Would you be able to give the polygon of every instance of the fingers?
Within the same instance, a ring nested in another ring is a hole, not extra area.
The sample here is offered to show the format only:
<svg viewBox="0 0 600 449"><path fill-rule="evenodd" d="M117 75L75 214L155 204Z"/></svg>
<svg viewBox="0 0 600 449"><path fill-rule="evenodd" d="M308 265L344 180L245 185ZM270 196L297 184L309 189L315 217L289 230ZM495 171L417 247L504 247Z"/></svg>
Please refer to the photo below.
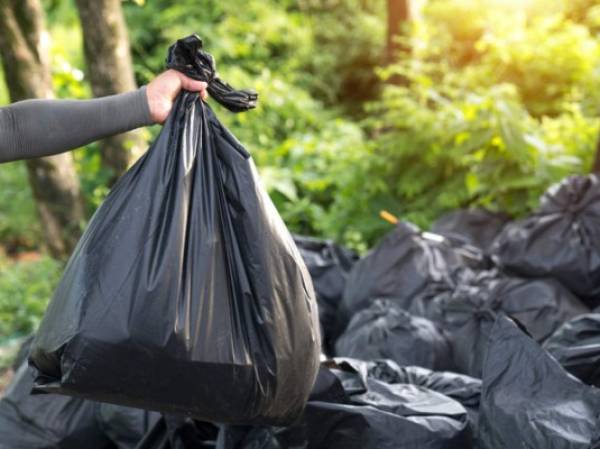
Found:
<svg viewBox="0 0 600 449"><path fill-rule="evenodd" d="M200 94L203 99L206 99L208 95L206 90L207 88L207 83L202 81L195 80L184 75L179 72L177 72L179 78L181 82L181 87L188 91L201 93Z"/></svg>

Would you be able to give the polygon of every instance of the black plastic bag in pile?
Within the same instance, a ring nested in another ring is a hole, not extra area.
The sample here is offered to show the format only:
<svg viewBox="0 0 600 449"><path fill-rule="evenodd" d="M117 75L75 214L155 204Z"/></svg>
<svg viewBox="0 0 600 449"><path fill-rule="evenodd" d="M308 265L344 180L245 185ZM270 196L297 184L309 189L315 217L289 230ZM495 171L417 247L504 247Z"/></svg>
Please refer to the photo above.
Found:
<svg viewBox="0 0 600 449"><path fill-rule="evenodd" d="M34 396L30 394L33 383L33 374L25 362L20 367L8 388L5 397L0 400L0 449L79 449L83 448L96 449L112 449L116 448L102 430L96 418L96 405L90 401L57 395Z"/></svg>
<svg viewBox="0 0 600 449"><path fill-rule="evenodd" d="M376 298L394 299L403 309L410 309L412 301L425 290L434 288L447 289L456 286L456 274L467 267L478 268L488 267L486 259L481 251L471 246L457 245L438 235L420 232L416 227L407 223L400 223L393 231L386 235L382 241L364 257L355 264L348 279L339 312L337 331L342 332L352 316L358 311L369 306L372 300Z"/></svg>
<svg viewBox="0 0 600 449"><path fill-rule="evenodd" d="M13 380L7 389L5 397L0 400L0 449L134 449L142 438L154 424L159 417L157 413L95 402L61 395L30 395L33 384L33 374L27 364L23 363L17 371Z"/></svg>
<svg viewBox="0 0 600 449"><path fill-rule="evenodd" d="M495 324L490 335L489 348L483 370L479 439L482 449L542 448L547 449L596 449L600 447L600 390L586 385L568 374L555 360L505 316L500 316Z"/></svg>
<svg viewBox="0 0 600 449"><path fill-rule="evenodd" d="M216 425L209 423L197 421L181 416L163 415L155 424L152 428L145 436L136 449L216 449L220 430Z"/></svg>
<svg viewBox="0 0 600 449"><path fill-rule="evenodd" d="M588 308L563 286L553 279L527 279L508 277L494 270L474 274L468 279L463 277L463 283L451 293L441 295L433 300L436 304L435 310L440 311L441 317L434 317L449 335L455 364L458 371L476 377L481 377L481 368L487 348L487 338L498 313L502 312L516 319L525 326L536 341L543 342L564 322L583 313L587 313Z"/></svg>
<svg viewBox="0 0 600 449"><path fill-rule="evenodd" d="M162 417L145 437L136 449L303 449L303 446L288 445L282 446L278 440L278 433L285 432L285 428L279 428L260 426L218 426L210 423L197 421L187 418L168 415Z"/></svg>
<svg viewBox="0 0 600 449"><path fill-rule="evenodd" d="M38 331L29 360L37 370L35 391L73 395L107 402L192 416L209 421L239 423L289 423L301 414L318 370L320 349L317 308L310 276L292 238L259 181L251 156L218 120L208 105L195 94L184 91L178 98L164 128L146 155L120 179L93 218L74 252ZM216 78L213 58L201 49L202 43L196 35L179 41L169 50L168 66L185 72L188 76L209 82L208 92L231 111L254 108L256 94L234 90Z"/></svg>
<svg viewBox="0 0 600 449"><path fill-rule="evenodd" d="M146 433L150 430L160 417L159 412L154 412L111 404L103 403L96 403L96 417L103 432L118 449L135 449ZM35 396L45 398L47 395L37 395Z"/></svg>
<svg viewBox="0 0 600 449"><path fill-rule="evenodd" d="M349 357L366 360L381 359L390 359L402 366L407 365L414 365L437 370L453 370L452 354L450 343L438 325L425 318L413 316L401 308L393 300L376 300L369 308L361 310L353 317L344 333L336 340L335 353L337 357Z"/></svg>
<svg viewBox="0 0 600 449"><path fill-rule="evenodd" d="M494 243L493 252L499 265L519 275L530 277L551 277L560 281L573 292L588 302L592 308L600 304L600 178L595 175L568 177L560 183L551 187L543 196L538 211L530 217L508 224Z"/></svg>
<svg viewBox="0 0 600 449"><path fill-rule="evenodd" d="M487 252L490 248L494 240L504 227L511 220L507 214L494 212L484 209L464 209L450 212L442 216L432 224L431 231L451 239L480 248Z"/></svg>
<svg viewBox="0 0 600 449"><path fill-rule="evenodd" d="M579 316L564 324L544 343L544 348L569 372L584 382L591 385L600 386L600 313L592 313Z"/></svg>
<svg viewBox="0 0 600 449"><path fill-rule="evenodd" d="M474 434L477 428L481 389L481 380L472 377L448 371L434 371L416 366L399 366L391 360L362 361L354 359L336 358L338 364L348 363L364 377L370 376L387 383L401 383L415 385L429 389L445 395L459 402L467 410Z"/></svg>
<svg viewBox="0 0 600 449"><path fill-rule="evenodd" d="M169 422L161 422L139 449L269 449L469 449L473 440L466 412L459 402L431 389L407 383L396 383L378 379L386 379L385 371L390 379L394 371L396 380L404 374L392 361L365 362L348 359L338 359L325 363L320 371L302 419L289 427L229 426L220 426L216 440L209 432L214 432L215 427L205 423L180 420L178 424L169 426ZM471 396L465 390L472 390L474 386L448 379L447 384L454 383L455 388L444 388L460 397ZM181 434L186 431L198 439L192 445L190 438L185 445Z"/></svg>
<svg viewBox="0 0 600 449"><path fill-rule="evenodd" d="M390 449L469 448L471 441L471 432L466 411L459 403L448 397L428 389L408 384L390 384L369 376L365 379L347 364L331 364L329 369L322 369L319 380L305 411L303 425L308 449Z"/></svg>
<svg viewBox="0 0 600 449"><path fill-rule="evenodd" d="M271 440L257 447L268 449L455 449L467 449L471 447L472 437L465 408L456 401L432 390L409 384L391 384L370 376L364 377L347 363L328 362L329 368L323 367L320 372L303 417L299 423L284 429L271 429ZM223 428L224 434L233 432L240 438L240 429ZM255 446L246 445L236 449L250 449ZM222 449L234 449L232 445ZM223 441L229 440L224 436Z"/></svg>
<svg viewBox="0 0 600 449"><path fill-rule="evenodd" d="M348 275L352 267L358 258L357 254L350 250L336 244L329 240L322 240L304 236L294 235L294 240L307 267L312 279L318 305L320 322L322 331L323 349L328 354L332 352L333 344L333 332L336 323L338 307L342 297Z"/></svg>

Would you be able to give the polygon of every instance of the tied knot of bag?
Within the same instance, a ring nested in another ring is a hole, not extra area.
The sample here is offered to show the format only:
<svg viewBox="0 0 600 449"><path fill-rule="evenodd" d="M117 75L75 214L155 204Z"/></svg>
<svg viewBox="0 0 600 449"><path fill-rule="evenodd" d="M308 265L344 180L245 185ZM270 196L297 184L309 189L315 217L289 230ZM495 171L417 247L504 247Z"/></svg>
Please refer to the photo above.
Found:
<svg viewBox="0 0 600 449"><path fill-rule="evenodd" d="M208 93L219 103L232 112L242 112L255 108L258 96L255 91L243 89L238 91L218 77L214 57L203 50L203 42L198 35L194 34L178 40L169 49L166 61L167 67L178 71L193 79L206 82Z"/></svg>

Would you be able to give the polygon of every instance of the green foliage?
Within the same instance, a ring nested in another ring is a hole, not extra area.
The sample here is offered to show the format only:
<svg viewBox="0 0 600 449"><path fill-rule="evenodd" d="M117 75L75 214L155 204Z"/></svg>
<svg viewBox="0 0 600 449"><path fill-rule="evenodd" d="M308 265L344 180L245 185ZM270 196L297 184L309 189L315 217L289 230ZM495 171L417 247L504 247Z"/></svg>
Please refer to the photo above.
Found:
<svg viewBox="0 0 600 449"><path fill-rule="evenodd" d="M478 78L483 86L493 83L506 82L515 85L523 102L531 113L537 116L561 114L566 102L582 102L589 108L597 108L600 99L598 73L600 57L600 45L586 27L564 20L561 15L536 18L525 24L516 24L509 28L486 34L477 44L477 48L482 54L482 68Z"/></svg>
<svg viewBox="0 0 600 449"><path fill-rule="evenodd" d="M293 231L337 238L363 250L390 227L377 216L382 208L425 226L441 212L457 207L480 205L520 215L529 212L546 186L567 174L585 172L590 168L596 138L599 97L600 47L596 38L600 29L599 0L439 0L422 2L425 6L402 41L412 55L379 72L385 48L386 4L378 0L243 0L197 2L193 0L128 0L123 2L131 40L137 83L145 83L164 68L165 49L177 38L196 31L217 60L221 77L236 86L253 88L260 93L258 109L237 116L218 109L217 113L253 154L262 178L282 216ZM54 86L59 96L81 98L91 96L85 75L79 24L73 0L45 0L54 45L52 52ZM0 194L0 239L34 246L39 237L33 206L13 207L8 200L18 194L20 204L31 203L23 168L0 167L0 178L8 188ZM74 153L90 214L107 194L107 174L102 170L97 144ZM391 75L401 75L404 85Z"/></svg>
<svg viewBox="0 0 600 449"><path fill-rule="evenodd" d="M489 16L482 9L486 6L470 0L433 2L424 20L416 25L410 42L414 51L412 57L379 72L385 80L403 79L402 83L388 81L381 99L369 105L369 116L363 127L370 137L368 154L360 164L349 167L353 174L337 193L331 214L359 233L360 238L371 242L386 228L374 218L377 210L384 208L425 227L441 213L455 208L478 205L520 216L536 207L539 196L549 185L567 175L589 171L597 137L597 74L600 67L599 46L587 28L564 19L561 11L529 18L518 12ZM461 29L456 20L465 24Z"/></svg>
<svg viewBox="0 0 600 449"><path fill-rule="evenodd" d="M403 217L425 226L444 211L466 206L477 205L521 215L534 208L540 195L548 185L569 174L588 170L597 130L596 122L583 116L580 110L574 109L556 118L546 118L541 121L531 116L520 103L514 85L498 85L482 90L471 90L448 79L435 85L427 71L417 70L413 71L399 70L410 82L410 86L388 86L382 100L371 108L374 118L368 121L375 149L367 178L379 176L385 188L375 198L388 201L390 206Z"/></svg>
<svg viewBox="0 0 600 449"><path fill-rule="evenodd" d="M6 88L4 77L4 74L2 70L0 70L0 106L5 105L9 103L9 94Z"/></svg>
<svg viewBox="0 0 600 449"><path fill-rule="evenodd" d="M313 95L330 107L341 109L355 116L362 115L364 102L375 98L379 92L381 85L374 69L383 63L386 39L385 14L385 2L358 0L314 0L305 2L302 12L308 15L313 32L313 46L302 64L303 84Z"/></svg>
<svg viewBox="0 0 600 449"><path fill-rule="evenodd" d="M20 248L33 248L39 244L41 230L37 217L31 191L29 187L26 168L23 162L0 165L0 245L9 249Z"/></svg>
<svg viewBox="0 0 600 449"><path fill-rule="evenodd" d="M0 257L0 337L8 337L16 334L25 335L30 333L36 329L59 278L62 267L60 263L47 257L44 257L38 261L14 263Z"/></svg>

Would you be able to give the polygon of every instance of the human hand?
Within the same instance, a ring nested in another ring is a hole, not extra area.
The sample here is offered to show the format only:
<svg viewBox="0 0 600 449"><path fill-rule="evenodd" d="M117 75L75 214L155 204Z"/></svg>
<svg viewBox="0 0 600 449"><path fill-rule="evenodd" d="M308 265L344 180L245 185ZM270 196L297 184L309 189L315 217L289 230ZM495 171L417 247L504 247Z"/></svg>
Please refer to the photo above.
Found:
<svg viewBox="0 0 600 449"><path fill-rule="evenodd" d="M147 85L146 91L151 117L154 122L161 124L165 122L172 108L175 99L181 90L184 89L193 92L198 92L204 101L208 95L206 90L207 83L189 78L180 72L171 69L166 71L159 75Z"/></svg>

